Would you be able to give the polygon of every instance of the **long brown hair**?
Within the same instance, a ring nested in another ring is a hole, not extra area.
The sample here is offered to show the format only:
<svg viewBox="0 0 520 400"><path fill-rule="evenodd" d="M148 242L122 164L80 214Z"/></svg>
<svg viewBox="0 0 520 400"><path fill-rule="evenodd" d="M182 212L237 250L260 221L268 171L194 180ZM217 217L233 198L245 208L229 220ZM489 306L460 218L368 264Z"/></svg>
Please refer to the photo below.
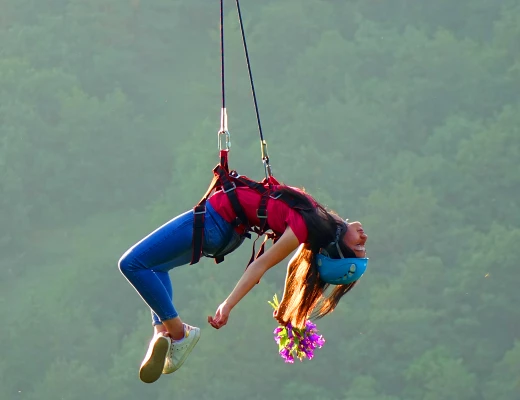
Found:
<svg viewBox="0 0 520 400"><path fill-rule="evenodd" d="M333 311L342 297L355 286L356 282L346 285L335 285L329 294L325 294L330 285L319 279L319 275L315 262L315 256L319 250L335 240L336 230L338 223L342 223L340 218L333 211L328 211L320 204L307 194L287 187L279 189L295 200L298 205L294 208L304 217L308 232L308 237L306 242L300 245L297 251L290 261L288 266L283 297L275 317L279 323L284 324L290 323L296 327L303 327L307 319L319 319ZM344 244L341 237L339 244L343 255L348 258L356 257L354 252Z"/></svg>

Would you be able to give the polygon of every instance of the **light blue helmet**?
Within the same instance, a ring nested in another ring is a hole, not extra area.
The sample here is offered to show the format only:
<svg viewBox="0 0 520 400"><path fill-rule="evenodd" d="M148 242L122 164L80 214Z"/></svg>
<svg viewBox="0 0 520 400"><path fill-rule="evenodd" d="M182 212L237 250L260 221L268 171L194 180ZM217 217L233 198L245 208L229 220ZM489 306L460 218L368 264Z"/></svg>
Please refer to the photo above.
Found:
<svg viewBox="0 0 520 400"><path fill-rule="evenodd" d="M315 256L319 277L323 281L330 284L339 285L349 284L358 280L366 271L368 264L368 258L345 258L342 253L339 245L339 241L343 233L346 232L347 227L346 224L342 226L338 224L335 241L330 243L327 247L321 249L319 253Z"/></svg>

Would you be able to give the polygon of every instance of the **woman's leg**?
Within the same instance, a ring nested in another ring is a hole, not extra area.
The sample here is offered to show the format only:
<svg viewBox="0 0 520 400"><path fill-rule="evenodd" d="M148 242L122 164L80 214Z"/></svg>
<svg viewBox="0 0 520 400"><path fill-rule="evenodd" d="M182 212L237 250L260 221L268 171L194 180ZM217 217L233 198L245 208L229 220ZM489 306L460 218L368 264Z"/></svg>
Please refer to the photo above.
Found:
<svg viewBox="0 0 520 400"><path fill-rule="evenodd" d="M168 272L154 272L163 284L173 302L173 289L170 277ZM162 323L157 315L151 310L152 319L154 328L154 334L156 335L160 333L167 333L167 330Z"/></svg>
<svg viewBox="0 0 520 400"><path fill-rule="evenodd" d="M147 236L127 251L121 258L119 262L119 269L154 313L154 323L169 321L165 326L170 334L178 338L182 337L183 327L177 312L172 302L173 292L170 279L167 275L170 269L189 263L191 254L193 215L192 211L188 211L165 224Z"/></svg>
<svg viewBox="0 0 520 400"><path fill-rule="evenodd" d="M171 338L175 340L179 340L183 338L185 334L185 330L184 325L182 321L179 316L169 320L161 321L157 315L152 309L152 317L154 328L154 334L167 333ZM173 302L173 286L170 279L168 272L155 272L156 276L160 279L168 293L172 302ZM190 260L185 263L187 264L191 259L191 252L190 254Z"/></svg>

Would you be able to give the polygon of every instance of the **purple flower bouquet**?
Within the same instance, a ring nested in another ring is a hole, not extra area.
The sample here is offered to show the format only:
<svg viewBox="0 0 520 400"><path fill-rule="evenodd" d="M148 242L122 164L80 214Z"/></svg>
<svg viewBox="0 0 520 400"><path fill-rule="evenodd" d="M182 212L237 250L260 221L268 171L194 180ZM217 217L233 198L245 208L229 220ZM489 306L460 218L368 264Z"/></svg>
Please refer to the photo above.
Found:
<svg viewBox="0 0 520 400"><path fill-rule="evenodd" d="M302 362L305 357L310 360L314 357L314 350L323 346L325 342L323 336L319 335L315 324L308 320L303 328L299 328L293 327L290 322L286 325L281 325L274 330L274 339L279 347L279 353L286 363L294 363L295 356ZM276 293L273 298L273 302L268 302L276 311L279 307L279 303Z"/></svg>

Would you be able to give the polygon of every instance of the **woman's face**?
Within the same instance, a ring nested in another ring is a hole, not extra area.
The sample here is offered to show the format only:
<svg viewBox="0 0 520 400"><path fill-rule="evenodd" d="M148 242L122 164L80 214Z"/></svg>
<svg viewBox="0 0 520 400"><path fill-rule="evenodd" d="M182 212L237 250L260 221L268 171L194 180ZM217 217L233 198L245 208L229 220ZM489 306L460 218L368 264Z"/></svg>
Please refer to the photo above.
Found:
<svg viewBox="0 0 520 400"><path fill-rule="evenodd" d="M347 222L347 226L348 228L346 234L344 235L343 242L351 249L352 249L358 258L366 258L366 250L365 245L368 237L364 231L362 225L358 220L354 222Z"/></svg>

